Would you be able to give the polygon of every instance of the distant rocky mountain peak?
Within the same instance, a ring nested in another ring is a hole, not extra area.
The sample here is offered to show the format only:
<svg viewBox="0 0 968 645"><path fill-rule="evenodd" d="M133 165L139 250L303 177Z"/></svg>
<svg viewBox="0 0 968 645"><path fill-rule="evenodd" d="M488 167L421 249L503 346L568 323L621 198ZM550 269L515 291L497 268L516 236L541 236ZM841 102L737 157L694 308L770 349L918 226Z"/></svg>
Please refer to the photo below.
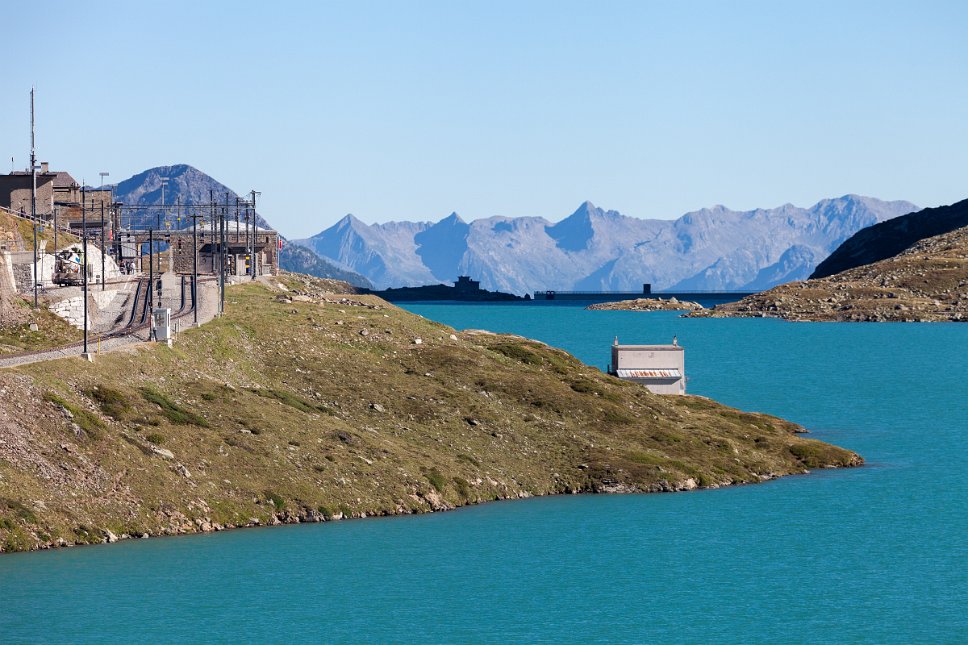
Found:
<svg viewBox="0 0 968 645"><path fill-rule="evenodd" d="M353 218L352 227L345 224L346 219L299 243L369 278L379 288L411 286L450 281L463 274L479 279L483 288L521 294L538 290L598 289L639 291L643 282L658 288L709 290L767 288L781 281L804 278L838 245L862 228L917 210L916 205L901 201L890 202L856 195L825 199L806 209L788 204L775 208L734 211L720 205L685 214L676 220L639 219L583 202L574 212L554 223L542 217L492 217L466 222L455 213L435 222L400 221L366 225Z"/></svg>
<svg viewBox="0 0 968 645"><path fill-rule="evenodd" d="M196 206L201 213L207 212L213 199L219 207L226 205L231 218L235 213L236 199L239 194L207 174L188 164L177 164L151 168L118 183L115 187L115 198L122 203L150 207L146 209L128 211L125 215L125 226L146 227L155 225L159 217L171 213L170 208L166 214L162 208L162 178L167 178L164 193L164 204L170 207L177 203ZM293 244L284 239L279 258L282 269L328 278L343 280L356 286L367 287L372 286L369 280L350 269L340 266L334 261L321 257L309 249ZM168 218L173 228L186 228L192 225L190 218ZM255 220L259 227L274 228L256 212ZM351 225L358 225L362 230L368 227L348 214L342 221L349 219Z"/></svg>

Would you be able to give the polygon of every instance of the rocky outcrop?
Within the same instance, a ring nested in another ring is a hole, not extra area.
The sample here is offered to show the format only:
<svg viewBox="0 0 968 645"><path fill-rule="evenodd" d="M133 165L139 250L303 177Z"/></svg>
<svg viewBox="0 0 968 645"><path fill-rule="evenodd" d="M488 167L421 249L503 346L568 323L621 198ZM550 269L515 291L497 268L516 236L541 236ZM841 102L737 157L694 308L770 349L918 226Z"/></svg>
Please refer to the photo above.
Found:
<svg viewBox="0 0 968 645"><path fill-rule="evenodd" d="M680 301L673 297L668 299L656 298L645 298L593 304L586 307L587 310L632 311L659 311L663 310L696 311L704 309L702 305L696 302L688 301Z"/></svg>
<svg viewBox="0 0 968 645"><path fill-rule="evenodd" d="M822 278L860 266L892 257L911 247L921 240L950 232L968 225L968 199L951 205L926 209L882 222L860 230L842 244L817 266L809 278Z"/></svg>
<svg viewBox="0 0 968 645"><path fill-rule="evenodd" d="M791 283L745 298L739 302L720 305L711 310L689 314L695 316L730 317L774 317L797 321L841 321L890 322L968 321L968 226L945 234L923 240L896 256L823 278Z"/></svg>

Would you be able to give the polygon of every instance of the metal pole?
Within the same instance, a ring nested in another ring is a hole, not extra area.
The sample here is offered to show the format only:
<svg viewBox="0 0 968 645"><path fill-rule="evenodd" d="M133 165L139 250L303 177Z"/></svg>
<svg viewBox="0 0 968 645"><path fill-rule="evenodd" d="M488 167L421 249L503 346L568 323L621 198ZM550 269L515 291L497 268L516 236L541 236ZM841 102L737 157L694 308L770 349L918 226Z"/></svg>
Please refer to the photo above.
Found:
<svg viewBox="0 0 968 645"><path fill-rule="evenodd" d="M104 211L103 192L102 190L101 199L101 216L100 225L101 247L101 261L102 267L101 281L102 291L105 291L105 255L107 251L107 247L105 241L105 226Z"/></svg>
<svg viewBox="0 0 968 645"><path fill-rule="evenodd" d="M165 203L165 187L167 182L167 178L161 178L161 209L157 217L157 229L160 230L161 228L161 223L162 215L164 211Z"/></svg>
<svg viewBox="0 0 968 645"><path fill-rule="evenodd" d="M193 318L196 327L198 324L197 282L198 277L197 260L198 256L197 245L197 220L199 216L196 214L192 214L193 222L192 238L193 242L193 267L192 290Z"/></svg>
<svg viewBox="0 0 968 645"><path fill-rule="evenodd" d="M218 315L222 314L221 298L223 271L222 221L222 214L219 208L213 204L216 218L214 222L218 240L216 248L217 266L218 304Z"/></svg>
<svg viewBox="0 0 968 645"><path fill-rule="evenodd" d="M222 269L221 273L222 279L222 285L220 297L220 304L222 312L224 312L226 282L228 273L227 270L228 251L227 253L228 240L227 223L226 218L228 214L229 206L229 193L225 192L225 206L222 211L221 223L222 239Z"/></svg>
<svg viewBox="0 0 968 645"><path fill-rule="evenodd" d="M251 256L252 274L252 280L256 279L258 269L255 250L256 242L256 229L257 231L256 222L257 215L256 206L256 191L252 190L251 192L252 202L252 252Z"/></svg>
<svg viewBox="0 0 968 645"><path fill-rule="evenodd" d="M82 270L83 290L84 336L83 343L83 353L88 355L88 281L87 270L88 258L87 243L86 210L86 187L82 186L82 246L83 254L81 272Z"/></svg>
<svg viewBox="0 0 968 645"><path fill-rule="evenodd" d="M153 249L153 229L149 229L148 259L149 277L150 288L149 289L149 309L153 308L154 302L154 286L153 282L154 278L154 268L152 255Z"/></svg>
<svg viewBox="0 0 968 645"><path fill-rule="evenodd" d="M33 308L38 309L38 254L36 200L36 167L35 144L35 131L34 88L31 88L30 97L31 141L31 155L30 159L32 180L31 199L31 215L33 227L33 265L34 297Z"/></svg>
<svg viewBox="0 0 968 645"><path fill-rule="evenodd" d="M58 232L57 213L57 209L55 205L53 208L54 234L54 246L53 251L56 253L58 249Z"/></svg>

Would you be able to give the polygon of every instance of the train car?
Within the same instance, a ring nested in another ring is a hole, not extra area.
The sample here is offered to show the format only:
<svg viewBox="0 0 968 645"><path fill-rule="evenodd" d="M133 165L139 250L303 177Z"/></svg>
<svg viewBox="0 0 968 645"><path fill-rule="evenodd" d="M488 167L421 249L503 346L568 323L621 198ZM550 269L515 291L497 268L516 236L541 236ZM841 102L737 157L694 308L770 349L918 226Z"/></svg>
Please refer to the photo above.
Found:
<svg viewBox="0 0 968 645"><path fill-rule="evenodd" d="M83 281L81 254L79 249L71 247L60 251L55 254L55 263L53 276L52 280L54 284L62 286L74 286L81 285Z"/></svg>

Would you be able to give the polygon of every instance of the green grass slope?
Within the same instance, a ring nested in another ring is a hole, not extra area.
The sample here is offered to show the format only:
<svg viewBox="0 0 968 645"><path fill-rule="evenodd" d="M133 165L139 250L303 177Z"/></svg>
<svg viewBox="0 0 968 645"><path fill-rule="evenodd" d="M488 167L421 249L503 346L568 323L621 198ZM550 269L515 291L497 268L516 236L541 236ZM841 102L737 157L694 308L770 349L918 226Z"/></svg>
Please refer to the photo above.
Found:
<svg viewBox="0 0 968 645"><path fill-rule="evenodd" d="M426 512L492 500L559 493L666 491L756 482L817 467L853 466L862 462L855 453L796 435L797 425L765 415L743 413L700 397L662 397L603 374L559 350L518 337L454 330L393 307L375 297L332 293L334 283L290 275L287 290L259 283L230 288L226 316L180 336L174 347L152 346L102 356L93 366L74 358L0 372L0 548L7 551L106 541L121 537L182 533L263 524Z"/></svg>

